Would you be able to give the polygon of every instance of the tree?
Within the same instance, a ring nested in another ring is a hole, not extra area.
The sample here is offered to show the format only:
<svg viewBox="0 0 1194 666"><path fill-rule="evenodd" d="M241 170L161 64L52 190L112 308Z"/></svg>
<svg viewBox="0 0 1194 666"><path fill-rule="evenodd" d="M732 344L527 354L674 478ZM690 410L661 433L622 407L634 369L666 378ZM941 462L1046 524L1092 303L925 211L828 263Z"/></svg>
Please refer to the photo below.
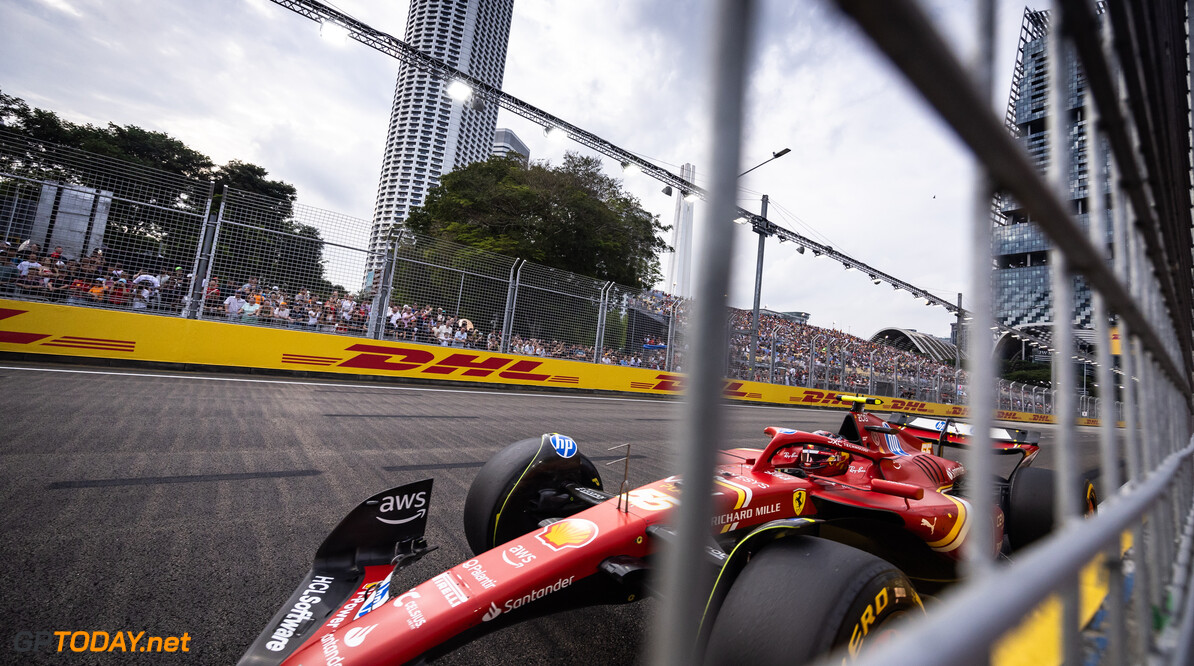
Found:
<svg viewBox="0 0 1194 666"><path fill-rule="evenodd" d="M600 159L567 152L561 167L538 163L527 166L517 159L496 157L467 166L443 176L439 185L429 191L423 206L410 212L405 225L416 232L498 253L515 256L547 266L638 288L648 288L660 280L659 253L670 249L659 235L668 229L655 216L642 209L639 200L623 190L621 182L602 173Z"/></svg>
<svg viewBox="0 0 1194 666"><path fill-rule="evenodd" d="M1013 382L1048 387L1052 382L1051 367L1050 363L1038 363L1031 361L1021 361L1017 359L1005 360L1000 375L1003 379Z"/></svg>
<svg viewBox="0 0 1194 666"><path fill-rule="evenodd" d="M224 211L233 223L223 227L214 262L226 276L258 277L268 283L324 289L331 286L324 277L323 243L319 230L294 220L295 186L269 178L266 168L235 159L218 168L209 157L165 133L109 123L106 127L74 124L47 110L32 108L20 98L0 93L0 128L28 138L19 142L5 141L5 150L0 152L0 172L16 175L23 179L0 179L0 203L39 197L41 183L66 184L112 193L103 243L119 261L170 266L190 265L198 243L201 218L207 204L205 181L216 181L211 213L220 210L224 186L264 198L253 198L247 209ZM123 162L112 163L62 150L61 145ZM186 180L128 168L128 163L174 174ZM238 204L251 198L240 197Z"/></svg>

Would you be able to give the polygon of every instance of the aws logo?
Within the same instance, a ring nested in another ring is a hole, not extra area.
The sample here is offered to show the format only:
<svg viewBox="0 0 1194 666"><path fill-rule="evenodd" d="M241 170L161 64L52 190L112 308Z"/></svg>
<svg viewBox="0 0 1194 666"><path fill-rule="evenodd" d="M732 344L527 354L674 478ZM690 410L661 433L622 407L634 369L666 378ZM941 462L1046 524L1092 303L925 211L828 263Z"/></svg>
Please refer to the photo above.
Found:
<svg viewBox="0 0 1194 666"><path fill-rule="evenodd" d="M427 491L420 491L414 493L403 495L386 496L382 498L378 509L379 515L375 517L381 522L393 525L405 524L426 515L427 497ZM392 515L389 519L383 515ZM402 513L410 513L403 517Z"/></svg>

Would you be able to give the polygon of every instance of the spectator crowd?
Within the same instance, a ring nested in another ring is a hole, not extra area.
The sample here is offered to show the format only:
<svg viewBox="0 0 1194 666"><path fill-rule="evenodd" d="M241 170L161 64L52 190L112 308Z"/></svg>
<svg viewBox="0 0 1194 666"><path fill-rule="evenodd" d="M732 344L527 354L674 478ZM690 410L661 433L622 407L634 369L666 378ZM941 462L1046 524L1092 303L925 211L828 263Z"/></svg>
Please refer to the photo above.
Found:
<svg viewBox="0 0 1194 666"><path fill-rule="evenodd" d="M957 402L956 385L958 381L965 382L964 373L958 373L951 362L937 362L926 356L885 344L866 340L841 331L802 324L779 316L763 314L759 320L758 347L753 366L749 363L751 311L734 309L730 314L730 375L737 378L793 385L865 392L876 382L888 382L899 398L919 399L929 392L935 402Z"/></svg>

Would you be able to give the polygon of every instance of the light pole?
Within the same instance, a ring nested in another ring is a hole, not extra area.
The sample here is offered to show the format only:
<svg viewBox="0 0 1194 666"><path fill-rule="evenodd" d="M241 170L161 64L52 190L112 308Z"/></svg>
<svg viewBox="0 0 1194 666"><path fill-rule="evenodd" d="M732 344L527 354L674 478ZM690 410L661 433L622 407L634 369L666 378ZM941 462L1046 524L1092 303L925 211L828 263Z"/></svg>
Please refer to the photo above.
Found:
<svg viewBox="0 0 1194 666"><path fill-rule="evenodd" d="M758 343L759 314L761 295L761 282L765 245L765 241L767 234L765 229L755 225L754 231L758 234L758 244L755 282L754 287L753 314L751 327L749 359L751 375L753 375L754 366ZM764 165L789 153L790 148L785 148L773 153L772 157L741 173L739 178ZM761 217L766 220L768 211L769 195L763 194L761 204Z"/></svg>

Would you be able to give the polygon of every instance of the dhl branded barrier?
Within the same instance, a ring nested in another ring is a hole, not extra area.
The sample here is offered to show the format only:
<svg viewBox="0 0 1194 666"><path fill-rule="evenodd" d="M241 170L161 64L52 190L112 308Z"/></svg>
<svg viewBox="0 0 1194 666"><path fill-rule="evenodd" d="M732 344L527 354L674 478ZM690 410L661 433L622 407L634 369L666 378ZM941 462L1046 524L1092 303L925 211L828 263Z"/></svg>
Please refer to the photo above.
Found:
<svg viewBox="0 0 1194 666"><path fill-rule="evenodd" d="M485 351L338 336L306 331L248 326L230 326L223 322L143 315L135 313L0 299L0 351L138 361L448 380L477 383L567 387L660 395L679 395L686 380L682 374L548 358L537 359ZM724 395L742 401L799 406L842 406L835 396L841 392L727 379ZM920 415L960 418L967 416L966 407L878 396L883 402L883 409ZM1054 416L999 410L996 419L1053 424ZM1097 425L1096 419L1083 419L1083 425Z"/></svg>

